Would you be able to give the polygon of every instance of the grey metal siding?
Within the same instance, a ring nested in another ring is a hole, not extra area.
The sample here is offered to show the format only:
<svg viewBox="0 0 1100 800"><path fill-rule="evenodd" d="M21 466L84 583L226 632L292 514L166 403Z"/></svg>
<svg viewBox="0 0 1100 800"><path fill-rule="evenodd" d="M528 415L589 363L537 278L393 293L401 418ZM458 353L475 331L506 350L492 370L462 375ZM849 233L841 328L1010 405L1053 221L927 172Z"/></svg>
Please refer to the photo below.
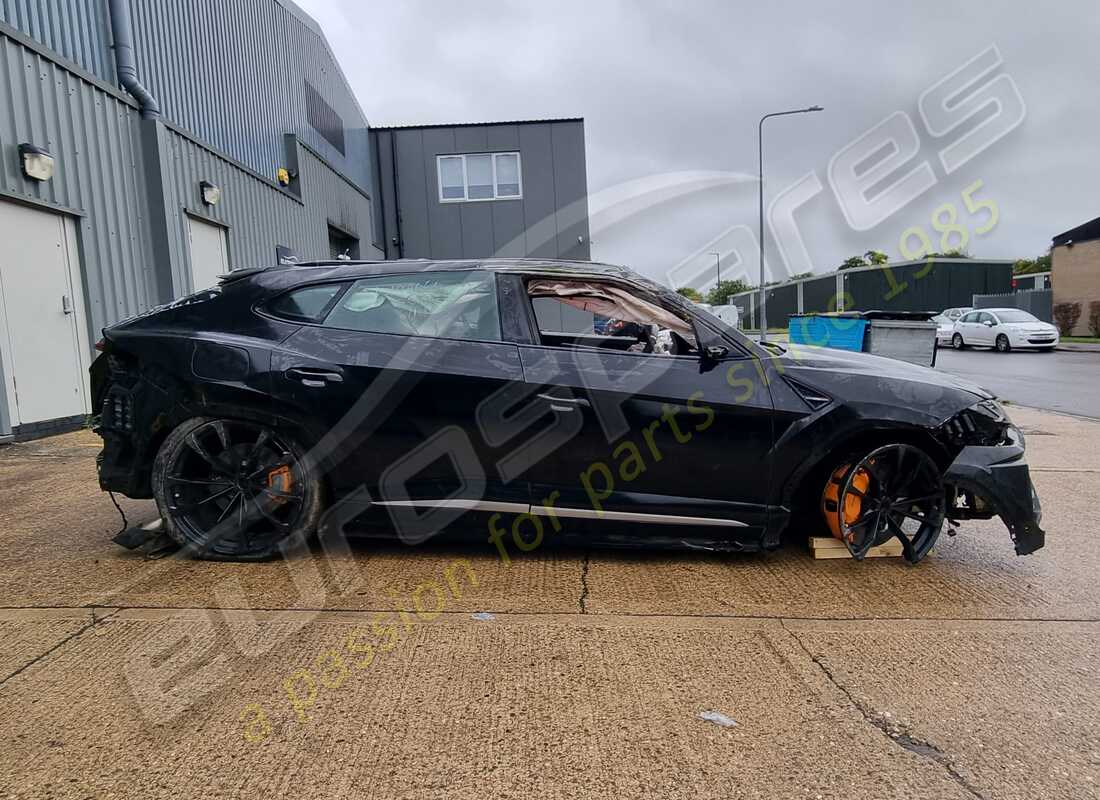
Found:
<svg viewBox="0 0 1100 800"><path fill-rule="evenodd" d="M1018 290L1005 294L992 294L974 295L972 305L976 308L1017 308L1028 312L1044 322L1053 323L1053 289L1034 289Z"/></svg>
<svg viewBox="0 0 1100 800"><path fill-rule="evenodd" d="M135 106L100 89L8 37L0 33L0 85L6 86L12 102L0 105L0 185L4 194L76 215L87 310L93 341L99 328L145 309L153 300L149 271L150 255L138 127L139 114ZM20 172L17 148L22 141L45 146L56 158L55 178L43 183L26 180Z"/></svg>
<svg viewBox="0 0 1100 800"><path fill-rule="evenodd" d="M367 197L328 166L309 149L299 143L297 156L300 172L301 200L207 147L170 128L161 126L165 203L169 219L168 234L176 296L192 291L191 283L187 217L192 216L218 223L227 229L230 267L267 266L276 263L275 245L283 245L296 251L304 260L329 258L328 222L360 237L361 255L366 258L383 256L371 246L371 206ZM199 185L204 179L222 188L221 202L211 208L202 204Z"/></svg>
<svg viewBox="0 0 1100 800"><path fill-rule="evenodd" d="M836 274L829 274L819 278L803 281L803 312L827 312L837 310L836 285Z"/></svg>
<svg viewBox="0 0 1100 800"><path fill-rule="evenodd" d="M482 258L496 256L521 256L590 259L583 121L567 121L380 129L373 132L379 166L385 242L388 257L427 258ZM502 152L519 151L521 159L522 198L477 202L441 203L438 194L437 156L460 153ZM392 241L399 234L399 246Z"/></svg>
<svg viewBox="0 0 1100 800"><path fill-rule="evenodd" d="M1014 276L1016 290L1020 291L1041 290L1050 288L1051 282L1051 274L1048 272L1044 273L1035 273L1018 275Z"/></svg>
<svg viewBox="0 0 1100 800"><path fill-rule="evenodd" d="M367 123L325 39L317 29L276 0L234 0L230 2L197 2L193 0L132 0L139 76L157 99L168 120L263 175L275 179L277 168L287 166L287 154L283 148L283 134L294 133L369 192L371 171ZM345 130L345 154L338 150L307 122L305 84L307 80L342 118Z"/></svg>
<svg viewBox="0 0 1100 800"><path fill-rule="evenodd" d="M797 287L794 283L767 288L765 292L765 300L767 307L768 327L778 328L787 326L788 318L791 314L797 313Z"/></svg>
<svg viewBox="0 0 1100 800"><path fill-rule="evenodd" d="M974 294L991 294L1011 291L1011 264L976 261L946 261L936 260L930 269L923 263L897 265L882 269L850 271L844 273L845 308L864 310L880 309L904 311L939 311L947 307L969 305Z"/></svg>
<svg viewBox="0 0 1100 800"><path fill-rule="evenodd" d="M372 177L368 124L320 28L294 6L278 0L131 0L137 63L141 79L157 98L166 119L264 175L274 179L277 169L288 164L281 137L293 132L368 192ZM0 0L0 19L111 86L117 85L107 0ZM305 84L307 80L342 119L346 150L342 153L307 122Z"/></svg>
<svg viewBox="0 0 1100 800"><path fill-rule="evenodd" d="M116 75L111 45L110 25L105 0L0 0L0 20L46 46L62 57L108 83L115 83Z"/></svg>
<svg viewBox="0 0 1100 800"><path fill-rule="evenodd" d="M582 126L577 124L554 124L551 128L557 231L557 249L559 257L570 259L585 259L589 258L587 188L584 133Z"/></svg>
<svg viewBox="0 0 1100 800"><path fill-rule="evenodd" d="M298 160L303 199L310 224L310 248L321 247L324 254L328 254L328 223L358 238L360 243L360 257L365 259L384 258L384 252L375 245L373 216L375 212L371 198L356 184L336 170L306 145L298 142Z"/></svg>
<svg viewBox="0 0 1100 800"><path fill-rule="evenodd" d="M947 308L970 305L974 295L1011 292L1012 266L1008 261L948 260L935 260L930 269L925 261L900 263L881 268L845 270L840 273L844 296L837 298L837 273L830 273L802 282L803 312L835 312L842 303L843 310L937 311ZM792 282L767 289L769 326L781 327L787 323L787 315L797 310L797 282ZM748 320L747 308L758 295L756 291L735 296L730 301L742 308L744 318Z"/></svg>
<svg viewBox="0 0 1100 800"><path fill-rule="evenodd" d="M755 324L755 312L759 295L757 291L734 296L729 300L729 304L737 306L739 310L739 327L745 329L751 329Z"/></svg>
<svg viewBox="0 0 1100 800"><path fill-rule="evenodd" d="M557 258L558 229L556 215L555 182L551 126L547 124L526 125L520 130L521 158L523 173L523 184L524 234L526 238L526 254L535 257Z"/></svg>
<svg viewBox="0 0 1100 800"><path fill-rule="evenodd" d="M522 257L527 255L527 249L525 225L525 205L521 202L506 202L487 203L491 210L493 239L491 252L500 257ZM510 125L494 125L481 128L485 134L485 149L489 151L521 151L520 126Z"/></svg>

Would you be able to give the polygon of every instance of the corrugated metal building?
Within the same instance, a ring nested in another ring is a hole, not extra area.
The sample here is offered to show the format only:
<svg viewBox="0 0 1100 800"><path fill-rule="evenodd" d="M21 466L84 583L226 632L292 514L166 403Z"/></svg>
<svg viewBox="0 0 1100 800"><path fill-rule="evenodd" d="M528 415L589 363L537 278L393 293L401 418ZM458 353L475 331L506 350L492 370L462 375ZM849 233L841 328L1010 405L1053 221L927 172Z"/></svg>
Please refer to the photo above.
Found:
<svg viewBox="0 0 1100 800"><path fill-rule="evenodd" d="M229 268L273 264L280 258L393 257L399 248L385 222L384 187L399 185L396 175L376 174L380 150L364 115L317 23L288 0L0 0L0 84L9 90L0 101L0 333L0 436L26 436L78 423L90 411L85 374L101 327L209 285ZM412 230L457 218L462 255L487 258L500 250L496 236L486 236L482 218L507 219L522 207L521 228L506 234L524 242L520 253L547 253L549 245L527 248L527 227L553 225L554 251L587 258L583 126L576 120L552 145L559 164L544 172L538 153L503 142L468 147L471 185L463 193L405 209L394 193L389 214ZM547 182L568 199L569 213L531 205ZM482 204L478 171L488 163L493 203ZM426 155L424 179L436 184L434 153ZM558 244L560 237L584 239L571 250ZM451 175L457 162L441 162Z"/></svg>
<svg viewBox="0 0 1100 800"><path fill-rule="evenodd" d="M475 258L490 252L503 257L524 256L587 260L590 256L583 119L556 119L440 126L412 126L372 129L378 166L382 232L388 258ZM515 178L508 195L501 197L485 188L481 192L494 197L469 197L471 188L477 194L476 175L479 165L485 169L484 187L495 180L496 188ZM459 174L465 174L469 185L463 198L458 191ZM455 186L445 186L448 165L454 166ZM502 172L511 171L514 163L515 175L502 181ZM509 199L513 202L477 202L481 199Z"/></svg>

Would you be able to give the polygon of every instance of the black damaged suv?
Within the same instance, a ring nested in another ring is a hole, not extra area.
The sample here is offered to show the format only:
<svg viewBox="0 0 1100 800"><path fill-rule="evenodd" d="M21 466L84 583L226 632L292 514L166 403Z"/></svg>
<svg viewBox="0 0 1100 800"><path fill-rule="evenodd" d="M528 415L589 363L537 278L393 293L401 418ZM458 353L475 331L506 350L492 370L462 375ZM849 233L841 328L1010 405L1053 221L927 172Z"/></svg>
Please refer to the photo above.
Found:
<svg viewBox="0 0 1100 800"><path fill-rule="evenodd" d="M349 532L394 534L415 543L444 528L514 533L536 530L610 544L653 544L744 551L776 548L785 529L832 531L860 559L876 544L896 537L913 563L928 553L946 520L1002 517L1020 555L1043 547L1039 507L1024 457L1024 438L987 391L942 373L883 358L816 348L760 346L682 297L628 270L594 263L520 260L329 262L232 272L216 287L106 329L91 376L104 446L99 465L101 488L136 498L155 498L171 536L197 556L232 559L265 558L298 544L335 518Z"/></svg>

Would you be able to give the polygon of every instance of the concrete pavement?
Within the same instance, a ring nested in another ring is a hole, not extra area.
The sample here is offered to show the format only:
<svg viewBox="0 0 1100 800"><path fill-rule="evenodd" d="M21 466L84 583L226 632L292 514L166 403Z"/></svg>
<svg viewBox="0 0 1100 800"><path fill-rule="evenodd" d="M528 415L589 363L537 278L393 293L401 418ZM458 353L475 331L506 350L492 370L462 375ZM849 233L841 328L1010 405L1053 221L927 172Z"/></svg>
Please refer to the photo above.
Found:
<svg viewBox="0 0 1100 800"><path fill-rule="evenodd" d="M1049 545L1034 556L1018 559L1000 522L967 524L917 568L894 560L813 562L800 546L765 556L719 557L695 553L577 551L544 548L505 567L489 548L437 546L417 550L363 543L334 558L246 565L142 559L111 544L118 514L93 483L95 437L86 433L0 449L0 606L0 726L7 744L0 752L0 797L520 797L1001 798L1100 797L1100 605L1095 498L1100 496L1100 423L1016 408L1014 418L1026 429ZM154 517L152 503L123 502L133 523ZM414 598L441 597L427 621L413 616ZM738 723L724 728L698 716L716 710Z"/></svg>

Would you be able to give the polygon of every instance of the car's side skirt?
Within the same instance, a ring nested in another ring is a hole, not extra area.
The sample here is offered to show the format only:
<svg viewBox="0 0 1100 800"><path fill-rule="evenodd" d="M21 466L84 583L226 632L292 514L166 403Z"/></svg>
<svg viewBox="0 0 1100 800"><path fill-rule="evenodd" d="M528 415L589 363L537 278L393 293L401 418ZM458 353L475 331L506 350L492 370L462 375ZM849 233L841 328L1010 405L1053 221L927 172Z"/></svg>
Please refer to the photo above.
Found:
<svg viewBox="0 0 1100 800"><path fill-rule="evenodd" d="M532 506L530 513L539 516L557 516L566 518L589 519L652 524L716 526L733 527L748 527L747 524L738 520L704 517L604 510L599 511L587 508Z"/></svg>
<svg viewBox="0 0 1100 800"><path fill-rule="evenodd" d="M529 514L546 517L555 516L566 518L654 524L735 527L748 527L747 523L738 520L706 517L603 510L584 508L538 506L522 503L514 503L447 498L443 499L424 499L401 501L376 501L374 505L387 506L457 508L472 511Z"/></svg>

